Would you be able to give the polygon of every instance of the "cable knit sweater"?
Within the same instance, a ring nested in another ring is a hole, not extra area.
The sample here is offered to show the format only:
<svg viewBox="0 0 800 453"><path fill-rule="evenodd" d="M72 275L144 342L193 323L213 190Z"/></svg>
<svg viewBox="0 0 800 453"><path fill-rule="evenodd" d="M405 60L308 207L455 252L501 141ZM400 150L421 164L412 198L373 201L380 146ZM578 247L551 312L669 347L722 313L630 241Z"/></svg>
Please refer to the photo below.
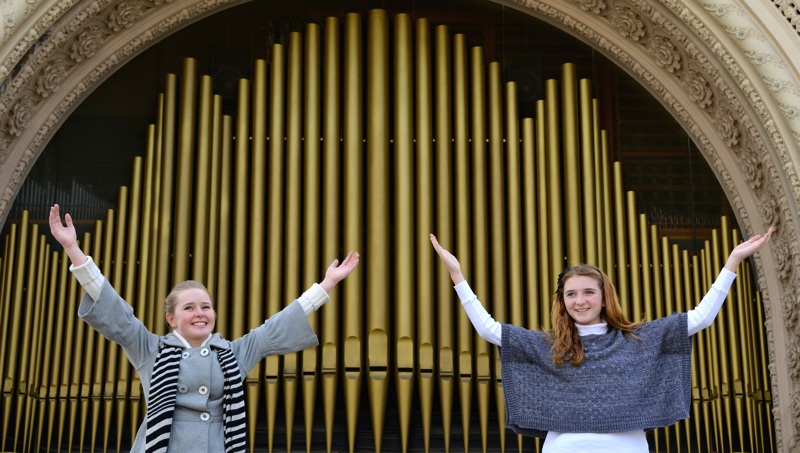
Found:
<svg viewBox="0 0 800 453"><path fill-rule="evenodd" d="M503 385L507 415L507 427L519 434L542 437L549 431L564 432L607 433L651 429L670 425L688 417L691 400L691 338L687 334L687 314L681 313L644 324L636 333L641 339L632 339L614 328L606 334L582 336L586 359L580 367L553 365L551 345L547 340L547 334L503 323L501 355Z"/></svg>

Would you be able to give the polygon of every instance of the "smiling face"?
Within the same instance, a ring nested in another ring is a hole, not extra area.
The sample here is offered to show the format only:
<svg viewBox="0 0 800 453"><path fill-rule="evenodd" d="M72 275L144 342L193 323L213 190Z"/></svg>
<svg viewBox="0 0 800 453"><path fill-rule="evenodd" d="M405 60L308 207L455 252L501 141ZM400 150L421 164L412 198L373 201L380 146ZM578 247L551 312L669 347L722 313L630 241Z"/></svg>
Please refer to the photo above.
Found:
<svg viewBox="0 0 800 453"><path fill-rule="evenodd" d="M583 325L592 325L602 322L601 315L604 306L603 293L597 280L593 277L581 275L576 275L571 277L564 282L563 299L567 311L576 324Z"/></svg>
<svg viewBox="0 0 800 453"><path fill-rule="evenodd" d="M171 310L167 310L166 317L167 323L193 347L198 347L206 340L215 327L215 312L209 295L205 289L195 288L187 288L174 293L175 303Z"/></svg>

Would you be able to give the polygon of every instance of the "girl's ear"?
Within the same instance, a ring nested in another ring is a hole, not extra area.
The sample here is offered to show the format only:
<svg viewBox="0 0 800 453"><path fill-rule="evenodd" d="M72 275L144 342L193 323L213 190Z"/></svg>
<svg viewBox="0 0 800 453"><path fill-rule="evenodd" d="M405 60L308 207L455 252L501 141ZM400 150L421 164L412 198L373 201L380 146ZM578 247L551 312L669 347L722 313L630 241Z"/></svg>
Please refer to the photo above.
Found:
<svg viewBox="0 0 800 453"><path fill-rule="evenodd" d="M171 327L175 327L173 324L173 317L170 313L166 313L165 316L166 321L169 326Z"/></svg>

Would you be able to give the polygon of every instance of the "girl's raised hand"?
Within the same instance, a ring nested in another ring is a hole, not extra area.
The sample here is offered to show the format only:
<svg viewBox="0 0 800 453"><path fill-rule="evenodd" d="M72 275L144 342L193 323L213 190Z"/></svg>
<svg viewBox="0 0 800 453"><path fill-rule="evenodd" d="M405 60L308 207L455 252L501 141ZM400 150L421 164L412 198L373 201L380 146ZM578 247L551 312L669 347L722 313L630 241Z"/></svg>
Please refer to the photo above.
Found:
<svg viewBox="0 0 800 453"><path fill-rule="evenodd" d="M457 284L464 280L464 278L461 269L460 263L456 257L446 249L441 246L434 234L430 234L430 239L433 246L437 253L441 258L450 274L454 284Z"/></svg>

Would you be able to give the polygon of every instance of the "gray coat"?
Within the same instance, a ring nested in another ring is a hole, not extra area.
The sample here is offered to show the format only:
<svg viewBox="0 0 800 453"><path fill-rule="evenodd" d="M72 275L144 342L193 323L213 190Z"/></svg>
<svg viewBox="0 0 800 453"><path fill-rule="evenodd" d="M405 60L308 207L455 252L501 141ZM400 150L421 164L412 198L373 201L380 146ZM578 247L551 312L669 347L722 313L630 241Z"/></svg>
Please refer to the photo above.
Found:
<svg viewBox="0 0 800 453"><path fill-rule="evenodd" d="M214 349L207 346L231 349L237 360L243 378L266 356L277 354L287 354L318 345L318 341L299 302L295 301L242 337L233 341L227 340L215 333L204 347L186 349L181 360L176 400L169 448L170 452L200 452L219 453L224 452L223 414L223 375ZM133 314L132 307L126 303L106 281L99 299L94 302L87 294L82 298L78 313L81 318L107 338L121 345L127 357L139 374L145 396L149 394L152 371L161 340L168 345L184 347L180 339L170 332L162 338L150 332ZM145 452L146 419L139 429L131 451L136 453Z"/></svg>

